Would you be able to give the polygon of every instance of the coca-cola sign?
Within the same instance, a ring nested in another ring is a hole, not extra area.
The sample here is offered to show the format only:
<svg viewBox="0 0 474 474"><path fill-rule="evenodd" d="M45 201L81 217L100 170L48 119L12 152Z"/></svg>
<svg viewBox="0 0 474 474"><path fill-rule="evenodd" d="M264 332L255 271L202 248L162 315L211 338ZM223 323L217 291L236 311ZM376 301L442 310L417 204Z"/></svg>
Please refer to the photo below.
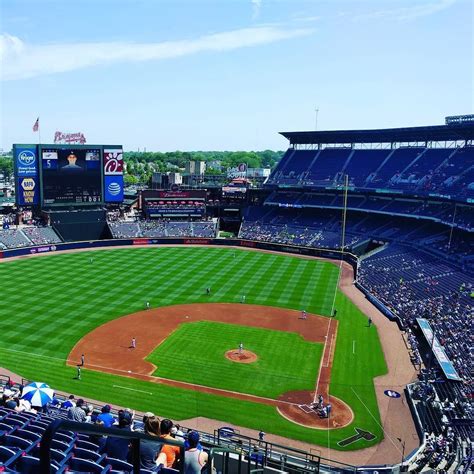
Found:
<svg viewBox="0 0 474 474"><path fill-rule="evenodd" d="M54 143L63 144L84 144L86 143L86 139L83 133L80 132L76 133L65 133L58 131L56 131L54 137Z"/></svg>

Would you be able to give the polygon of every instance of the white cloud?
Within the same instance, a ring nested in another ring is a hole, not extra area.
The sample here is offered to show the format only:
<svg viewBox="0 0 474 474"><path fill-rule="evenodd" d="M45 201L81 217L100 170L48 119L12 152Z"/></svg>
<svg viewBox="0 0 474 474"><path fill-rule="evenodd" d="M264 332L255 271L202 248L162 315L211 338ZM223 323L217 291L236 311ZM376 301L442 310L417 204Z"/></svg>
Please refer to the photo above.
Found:
<svg viewBox="0 0 474 474"><path fill-rule="evenodd" d="M407 21L414 20L421 17L429 16L444 10L452 6L457 0L436 0L429 2L424 1L424 2L416 4L411 4L410 6L383 10L378 10L370 12L352 15L353 20L386 19L390 19L398 21Z"/></svg>
<svg viewBox="0 0 474 474"><path fill-rule="evenodd" d="M252 17L254 20L257 19L260 13L261 8L262 4L262 0L251 0L253 13L252 11Z"/></svg>
<svg viewBox="0 0 474 474"><path fill-rule="evenodd" d="M104 65L123 62L136 62L168 59L205 52L224 52L241 48L257 46L298 37L310 35L314 30L307 28L287 28L272 26L259 26L208 35L193 39L152 43L112 42L50 44L40 45L24 43L20 38L6 34L0 35L0 47L1 79L6 80L25 79L42 75L60 73L100 65Z"/></svg>

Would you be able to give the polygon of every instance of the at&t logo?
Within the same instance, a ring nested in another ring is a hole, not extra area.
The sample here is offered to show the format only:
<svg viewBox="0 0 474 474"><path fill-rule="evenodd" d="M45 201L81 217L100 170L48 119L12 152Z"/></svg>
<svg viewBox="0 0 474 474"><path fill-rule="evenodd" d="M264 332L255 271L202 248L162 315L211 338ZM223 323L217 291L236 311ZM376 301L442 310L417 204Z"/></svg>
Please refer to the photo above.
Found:
<svg viewBox="0 0 474 474"><path fill-rule="evenodd" d="M113 196L115 196L119 195L121 191L121 187L119 183L115 182L111 182L108 186L108 192Z"/></svg>

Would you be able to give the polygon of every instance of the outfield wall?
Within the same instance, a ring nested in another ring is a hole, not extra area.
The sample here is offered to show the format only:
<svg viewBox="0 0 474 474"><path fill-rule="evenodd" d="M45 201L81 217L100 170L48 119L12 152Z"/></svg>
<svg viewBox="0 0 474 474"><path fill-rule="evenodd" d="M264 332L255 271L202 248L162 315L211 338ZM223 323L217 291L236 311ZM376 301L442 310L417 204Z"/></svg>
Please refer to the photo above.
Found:
<svg viewBox="0 0 474 474"><path fill-rule="evenodd" d="M351 253L334 250L305 247L291 245L266 242L237 239L197 238L161 238L157 239L149 238L137 238L133 239L120 239L74 242L11 249L0 251L0 259L49 253L66 250L83 249L109 248L121 246L144 246L148 245L152 246L169 245L203 245L230 246L282 252L286 253L331 259L340 260L341 258L352 266L356 276L358 263L358 258Z"/></svg>

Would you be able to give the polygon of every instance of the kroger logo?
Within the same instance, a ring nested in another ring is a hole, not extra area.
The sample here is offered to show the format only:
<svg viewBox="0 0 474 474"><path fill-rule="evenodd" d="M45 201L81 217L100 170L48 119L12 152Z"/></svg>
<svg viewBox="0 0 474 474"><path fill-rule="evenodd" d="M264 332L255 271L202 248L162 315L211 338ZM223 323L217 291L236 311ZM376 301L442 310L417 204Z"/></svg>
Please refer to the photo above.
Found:
<svg viewBox="0 0 474 474"><path fill-rule="evenodd" d="M109 192L112 196L116 196L120 194L121 190L121 188L120 184L116 182L113 182L108 185L108 190Z"/></svg>
<svg viewBox="0 0 474 474"><path fill-rule="evenodd" d="M26 150L25 150L18 154L18 161L21 165L25 166L29 166L33 164L35 161L35 155L32 151Z"/></svg>

